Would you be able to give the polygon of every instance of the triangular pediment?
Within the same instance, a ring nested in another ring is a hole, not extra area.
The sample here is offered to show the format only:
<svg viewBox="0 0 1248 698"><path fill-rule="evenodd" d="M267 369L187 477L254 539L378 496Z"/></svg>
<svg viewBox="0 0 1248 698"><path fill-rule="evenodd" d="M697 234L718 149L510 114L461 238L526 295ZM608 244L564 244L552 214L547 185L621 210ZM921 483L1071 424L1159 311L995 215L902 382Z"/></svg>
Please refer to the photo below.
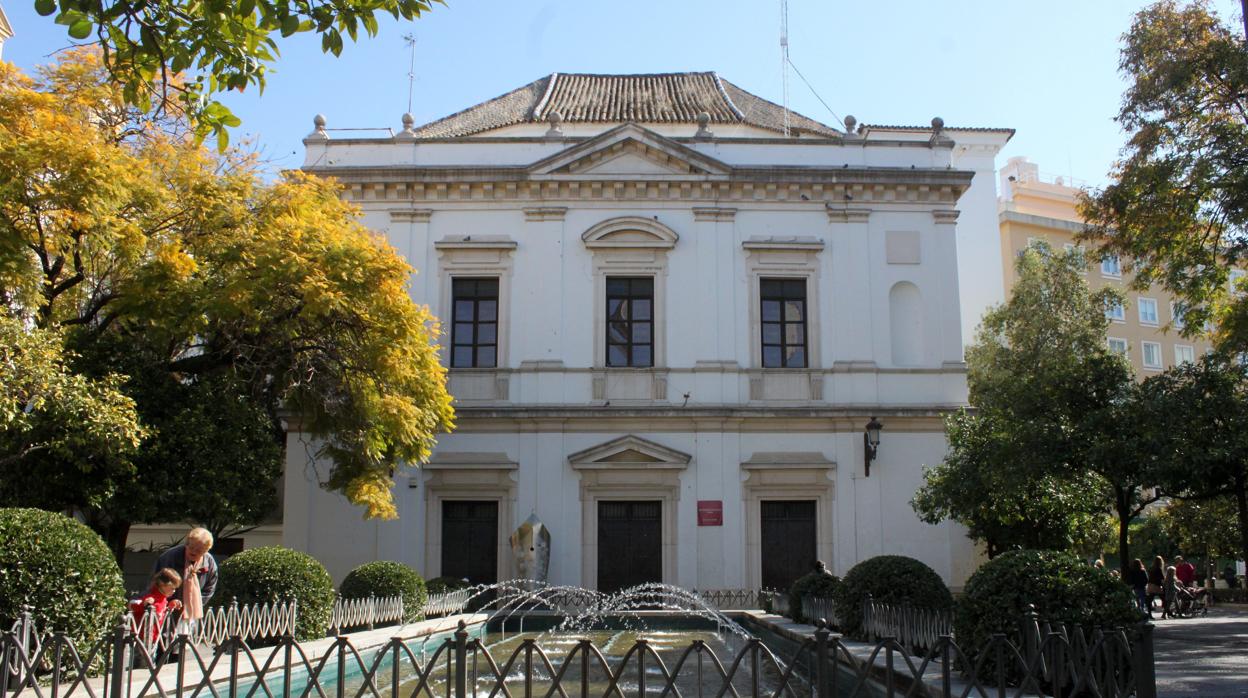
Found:
<svg viewBox="0 0 1248 698"><path fill-rule="evenodd" d="M728 165L642 127L629 123L615 128L536 163L529 168L533 174L562 175L661 176L690 176L727 175L731 169Z"/></svg>
<svg viewBox="0 0 1248 698"><path fill-rule="evenodd" d="M2 43L4 39L13 37L14 33L13 29L6 15L5 14L2 6L0 6L0 43Z"/></svg>
<svg viewBox="0 0 1248 698"><path fill-rule="evenodd" d="M633 435L627 435L569 455L568 462L575 469L614 468L685 468L691 460L691 455Z"/></svg>

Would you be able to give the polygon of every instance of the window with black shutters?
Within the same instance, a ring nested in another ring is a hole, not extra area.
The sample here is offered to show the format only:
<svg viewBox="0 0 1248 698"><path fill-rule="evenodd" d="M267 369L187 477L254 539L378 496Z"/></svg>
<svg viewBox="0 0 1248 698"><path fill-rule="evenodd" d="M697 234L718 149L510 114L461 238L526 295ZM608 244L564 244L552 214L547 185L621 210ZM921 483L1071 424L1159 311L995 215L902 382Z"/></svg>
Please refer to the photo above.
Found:
<svg viewBox="0 0 1248 698"><path fill-rule="evenodd" d="M653 315L654 283L652 277L606 277L607 324L606 361L607 367L653 367Z"/></svg>
<svg viewBox="0 0 1248 698"><path fill-rule="evenodd" d="M498 294L498 278L455 278L452 282L453 310L452 327L451 366L457 368L491 368L497 365Z"/></svg>
<svg viewBox="0 0 1248 698"><path fill-rule="evenodd" d="M807 366L806 279L760 279L762 365L766 368L802 368Z"/></svg>

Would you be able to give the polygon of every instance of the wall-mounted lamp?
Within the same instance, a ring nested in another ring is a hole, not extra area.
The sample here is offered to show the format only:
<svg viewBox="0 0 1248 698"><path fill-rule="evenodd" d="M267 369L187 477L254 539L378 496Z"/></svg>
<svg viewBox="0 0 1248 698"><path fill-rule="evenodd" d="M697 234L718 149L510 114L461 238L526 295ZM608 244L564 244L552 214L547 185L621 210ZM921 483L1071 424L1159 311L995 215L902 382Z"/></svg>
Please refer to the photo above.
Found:
<svg viewBox="0 0 1248 698"><path fill-rule="evenodd" d="M880 434L883 425L873 416L865 427L864 438L865 466L865 476L869 478L871 462L876 459L878 447L880 442Z"/></svg>

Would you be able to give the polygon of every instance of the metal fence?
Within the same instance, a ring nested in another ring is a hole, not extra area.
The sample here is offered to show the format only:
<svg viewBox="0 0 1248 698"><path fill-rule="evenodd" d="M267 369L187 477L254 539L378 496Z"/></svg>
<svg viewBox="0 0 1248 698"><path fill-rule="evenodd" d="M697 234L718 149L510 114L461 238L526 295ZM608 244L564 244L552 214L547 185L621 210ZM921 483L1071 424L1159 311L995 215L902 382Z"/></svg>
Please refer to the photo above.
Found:
<svg viewBox="0 0 1248 698"><path fill-rule="evenodd" d="M693 593L711 607L721 610L759 609L763 607L763 599L764 591L752 589L720 589L716 590L694 590Z"/></svg>
<svg viewBox="0 0 1248 698"><path fill-rule="evenodd" d="M473 593L470 589L461 589L437 594L429 594L423 613L426 618L440 617L459 613L463 611Z"/></svg>
<svg viewBox="0 0 1248 698"><path fill-rule="evenodd" d="M371 596L363 598L337 598L334 603L329 628L338 631L351 628L365 628L372 629L378 625L388 625L402 623L405 617L404 601L402 596L380 597Z"/></svg>
<svg viewBox="0 0 1248 698"><path fill-rule="evenodd" d="M953 619L951 610L944 610L915 607L909 604L894 605L877 602L868 593L864 599L862 611L862 626L868 640L873 641L887 637L894 637L903 646L918 654L937 646L940 637L953 635ZM839 628L839 623L832 622L833 615L828 620ZM822 616L806 616L814 619ZM827 602L827 607L834 605Z"/></svg>
<svg viewBox="0 0 1248 698"><path fill-rule="evenodd" d="M255 651L235 637L210 652L180 635L167 652L153 656L123 622L111 636L89 647L78 648L63 634L51 635L34 648L11 630L0 637L0 653L10 677L0 688L0 698L24 691L46 698L143 698L173 695L286 696L412 696L416 698L531 695L620 698L658 693L660 697L824 698L886 694L916 696L1027 696L1042 695L1155 698L1150 625L1097 633L1088 645L1051 632L1020 644L998 635L969 655L946 634L923 656L911 657L895 638L887 637L865 650L855 651L822 626L790 655L780 658L755 638L720 656L703 641L664 651L640 638L614 663L589 640L578 640L560 655L544 650L533 638L520 641L509 655L495 657L480 639L470 637L462 621L456 632L427 654L413 651L398 637L373 650L355 648L347 637L337 637L315 655L286 635L273 647ZM87 668L98 659L102 666L100 678L89 680ZM983 658L993 658L991 671Z"/></svg>
<svg viewBox="0 0 1248 698"><path fill-rule="evenodd" d="M808 619L822 619L832 628L840 629L841 625L835 607L833 599L829 597L821 597L803 596L802 600L802 617Z"/></svg>

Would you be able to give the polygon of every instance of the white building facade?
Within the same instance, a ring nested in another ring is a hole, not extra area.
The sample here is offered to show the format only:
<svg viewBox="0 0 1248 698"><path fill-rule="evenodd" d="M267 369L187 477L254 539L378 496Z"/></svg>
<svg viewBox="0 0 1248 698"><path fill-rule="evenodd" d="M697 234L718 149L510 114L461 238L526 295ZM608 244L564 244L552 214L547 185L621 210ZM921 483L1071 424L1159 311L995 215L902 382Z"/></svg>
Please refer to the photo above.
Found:
<svg viewBox="0 0 1248 698"><path fill-rule="evenodd" d="M448 575L484 582L511 578L516 568L507 536L532 514L552 531L550 582L607 590L654 580L697 589L783 586L819 558L838 574L876 554L903 554L923 560L957 588L979 560L960 526L922 524L908 505L927 466L945 455L942 417L966 402L959 264L959 221L984 219L996 239L992 158L1009 131L867 127L841 132L784 110L708 72L640 76L554 75L442 120L385 138L331 138L321 118L307 140L305 170L339 179L368 226L381 234L416 268L410 292L443 320L442 348L458 413L456 432L441 437L430 463L396 477L397 521L366 521L343 498L320 489L315 442L295 430L288 437L282 542L322 559L337 579L365 560L393 559L415 566L426 578ZM863 428L873 416L884 426L875 459L868 464ZM958 165L959 156L986 158L987 177ZM995 247L991 263L968 272L1001 275ZM990 195L973 196L984 179Z"/></svg>

